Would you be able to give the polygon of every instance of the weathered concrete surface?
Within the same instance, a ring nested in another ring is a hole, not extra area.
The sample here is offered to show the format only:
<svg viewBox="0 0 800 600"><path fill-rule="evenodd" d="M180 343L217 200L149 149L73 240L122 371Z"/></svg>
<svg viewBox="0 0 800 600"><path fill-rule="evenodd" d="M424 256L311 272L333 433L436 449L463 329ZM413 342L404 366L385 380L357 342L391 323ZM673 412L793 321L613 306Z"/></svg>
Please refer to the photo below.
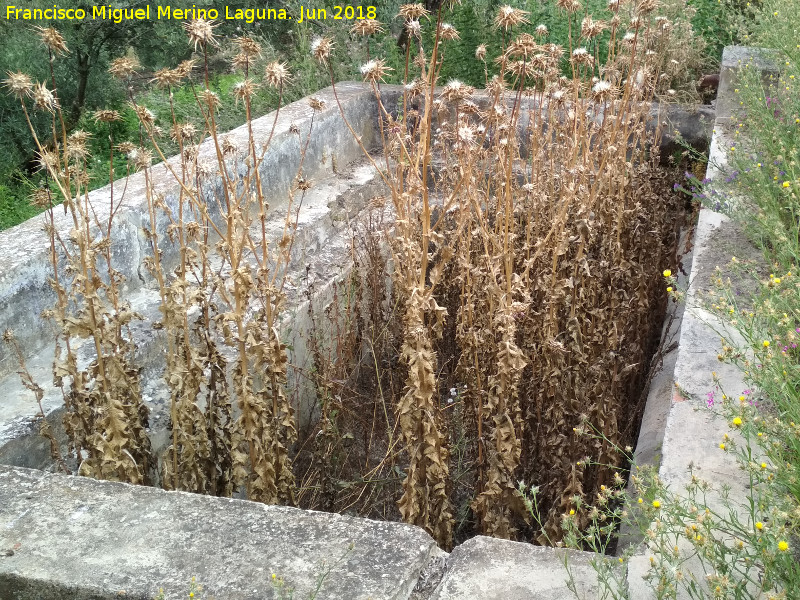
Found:
<svg viewBox="0 0 800 600"><path fill-rule="evenodd" d="M590 563L595 554L560 550L480 536L471 539L454 549L448 560L445 575L431 598L436 600L574 600L576 596L567 585L568 573L565 567L565 556L576 587L578 598L600 599L603 593L598 589L596 573Z"/></svg>
<svg viewBox="0 0 800 600"><path fill-rule="evenodd" d="M708 506L727 515L727 509L718 492L727 488L729 505L742 507L741 518L745 518L748 496L748 480L733 456L718 447L725 433L736 439L738 435L721 414L722 393L735 398L746 388L740 369L718 361L722 337L738 346L742 341L713 314L704 308L704 293L711 288L710 282L717 266L723 267L732 256L756 258L760 255L726 216L703 207L695 231L692 262L687 283L686 300L673 372L674 384L668 392L664 391L658 401L669 406L660 454L659 475L663 483L675 492L682 492L691 477L691 472L712 485L716 492L707 494ZM772 66L756 48L727 47L724 52L717 104L718 112L714 126L706 177L712 181L724 177L726 165L726 148L733 144L727 137L731 113L739 106L734 92L740 67L749 62L769 75ZM653 600L656 596L643 579L649 568L650 553L646 544L642 544L639 552L629 560L627 577L630 599ZM694 581L702 590L706 585L706 574L699 560L693 558L682 565L684 582ZM686 539L677 543L683 555L690 556L695 553ZM682 587L677 595L680 600L688 599L690 595Z"/></svg>
<svg viewBox="0 0 800 600"><path fill-rule="evenodd" d="M284 579L298 600L309 598L319 582L319 575L330 569L315 597L319 600L398 600L408 598L421 570L437 546L425 532L412 526L260 504L52 474L0 465L0 597L4 600L96 600L124 597L139 600L151 600L162 587L168 598L185 598L193 575L204 588L204 597L225 600L278 598L273 589L272 573Z"/></svg>
<svg viewBox="0 0 800 600"><path fill-rule="evenodd" d="M769 86L770 76L778 76L779 69L775 61L771 59L768 49L742 46L726 46L723 51L720 69L720 78L716 104L718 125L730 119L733 112L739 108L740 102L735 92L741 69L748 66L761 72L763 81Z"/></svg>

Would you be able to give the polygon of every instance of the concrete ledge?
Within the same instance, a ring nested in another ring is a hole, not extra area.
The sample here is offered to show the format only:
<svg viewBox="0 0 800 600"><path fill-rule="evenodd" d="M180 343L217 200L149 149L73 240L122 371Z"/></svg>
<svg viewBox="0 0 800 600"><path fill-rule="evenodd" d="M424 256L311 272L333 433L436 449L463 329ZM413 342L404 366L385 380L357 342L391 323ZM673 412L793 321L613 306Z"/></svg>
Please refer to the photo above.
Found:
<svg viewBox="0 0 800 600"><path fill-rule="evenodd" d="M601 598L596 573L589 561L597 556L592 553L562 550L480 536L471 539L454 549L448 560L446 573L433 595L431 600L572 600L576 596L567 586L568 575L565 565L565 557L575 581L576 591L579 598Z"/></svg>
<svg viewBox="0 0 800 600"><path fill-rule="evenodd" d="M168 598L186 597L192 575L204 586L204 598L235 600L274 598L271 574L281 576L295 591L295 598L306 600L315 589L323 569L333 568L321 584L318 599L399 600L408 598L436 543L422 530L409 525L190 494L0 466L0 597L4 600L103 600L122 597L140 600L151 600L162 587Z"/></svg>
<svg viewBox="0 0 800 600"><path fill-rule="evenodd" d="M659 475L663 483L675 491L681 491L690 480L690 469L718 490L728 488L730 505L747 506L748 479L733 456L718 448L724 433L737 437L720 412L721 392L715 388L713 371L726 394L737 397L745 387L743 373L736 367L721 362L716 358L721 348L720 337L736 343L740 341L735 332L730 330L713 314L704 309L702 294L709 289L716 266L725 267L734 252L737 257L759 259L761 255L732 221L724 215L703 207L694 234L693 250L685 262L691 261L691 269L679 275L679 282L687 287L685 308L672 373L673 385L648 399L648 410L652 401L668 406L659 463ZM726 150L732 143L727 139L727 128L733 111L739 106L734 93L739 71L747 63L760 70L765 78L772 74L774 67L760 48L728 47L724 50L717 104L718 111L711 143L706 177L712 181L722 179L727 165ZM630 560L627 574L630 598L648 600L657 598L642 580L649 567L649 553L645 544L641 544L639 553ZM682 566L686 577L705 587L706 578L699 560L693 559ZM711 508L725 510L719 497L710 493L706 500ZM692 555L687 540L678 543L686 555ZM678 593L679 600L686 600L689 596L682 588ZM714 395L713 403L709 396L712 391Z"/></svg>

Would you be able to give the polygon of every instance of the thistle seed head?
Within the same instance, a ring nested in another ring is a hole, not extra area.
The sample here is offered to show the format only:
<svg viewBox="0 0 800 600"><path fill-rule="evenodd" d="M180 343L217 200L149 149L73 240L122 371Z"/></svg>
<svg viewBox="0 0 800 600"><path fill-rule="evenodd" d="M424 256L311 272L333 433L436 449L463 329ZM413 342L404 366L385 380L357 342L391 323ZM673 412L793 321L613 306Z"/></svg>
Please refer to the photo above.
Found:
<svg viewBox="0 0 800 600"><path fill-rule="evenodd" d="M33 87L32 79L26 74L19 72L13 73L9 71L6 78L3 83L10 94L22 99L23 97L31 95Z"/></svg>
<svg viewBox="0 0 800 600"><path fill-rule="evenodd" d="M58 106L57 100L51 91L47 89L45 83L37 83L34 87L31 93L34 103L34 107L38 109L47 111L52 113Z"/></svg>
<svg viewBox="0 0 800 600"><path fill-rule="evenodd" d="M92 115L93 120L97 123L101 122L105 122L109 123L121 120L121 116L119 112L114 110L108 109L102 109L94 111Z"/></svg>
<svg viewBox="0 0 800 600"><path fill-rule="evenodd" d="M375 19L365 19L358 21L351 27L350 32L359 35L366 36L371 35L376 33L380 33L384 31L379 21Z"/></svg>
<svg viewBox="0 0 800 600"><path fill-rule="evenodd" d="M63 37L57 30L51 27L44 27L36 26L35 28L44 45L55 55L65 54L69 52Z"/></svg>
<svg viewBox="0 0 800 600"><path fill-rule="evenodd" d="M442 96L447 102L457 102L466 99L474 93L474 87L465 84L458 80L451 80L443 87Z"/></svg>
<svg viewBox="0 0 800 600"><path fill-rule="evenodd" d="M268 84L279 89L281 87L290 80L290 75L285 62L282 63L277 61L273 61L266 66L265 71L265 78Z"/></svg>
<svg viewBox="0 0 800 600"><path fill-rule="evenodd" d="M398 16L402 17L405 21L417 20L430 14L428 10L420 3L412 3L401 5L398 12Z"/></svg>
<svg viewBox="0 0 800 600"><path fill-rule="evenodd" d="M155 72L153 79L150 80L151 83L155 83L157 87L165 89L179 85L183 77L181 72L177 69L164 68Z"/></svg>
<svg viewBox="0 0 800 600"><path fill-rule="evenodd" d="M328 37L315 37L311 43L311 52L313 57L322 64L326 64L329 58L330 54L334 47L334 44L332 39Z"/></svg>
<svg viewBox="0 0 800 600"><path fill-rule="evenodd" d="M308 101L310 107L315 111L320 111L324 110L326 106L326 102L323 99L316 97L311 96Z"/></svg>
<svg viewBox="0 0 800 600"><path fill-rule="evenodd" d="M456 40L460 39L459 33L454 26L448 23L442 23L441 28L441 40Z"/></svg>
<svg viewBox="0 0 800 600"><path fill-rule="evenodd" d="M528 12L506 5L499 7L497 14L494 19L494 24L497 29L502 29L507 30L517 25L529 22L527 18Z"/></svg>
<svg viewBox="0 0 800 600"><path fill-rule="evenodd" d="M413 19L405 22L405 27L410 37L420 38L421 34L421 25L419 20Z"/></svg>
<svg viewBox="0 0 800 600"><path fill-rule="evenodd" d="M560 8L570 14L578 12L582 7L578 0L557 0L556 4Z"/></svg>
<svg viewBox="0 0 800 600"><path fill-rule="evenodd" d="M251 79L246 79L236 83L233 87L231 92L235 99L237 105L240 100L246 102L254 95L257 85Z"/></svg>
<svg viewBox="0 0 800 600"><path fill-rule="evenodd" d="M383 59L374 59L362 65L360 69L365 81L373 82L384 81L384 76L388 74L392 69L388 67Z"/></svg>
<svg viewBox="0 0 800 600"><path fill-rule="evenodd" d="M262 49L260 44L248 36L234 37L234 42L238 47L240 53L251 59L254 59L261 56L261 51Z"/></svg>
<svg viewBox="0 0 800 600"><path fill-rule="evenodd" d="M117 79L125 79L135 74L140 67L139 61L131 57L122 57L117 59L113 59L109 68L109 73Z"/></svg>
<svg viewBox="0 0 800 600"><path fill-rule="evenodd" d="M212 111L218 110L221 105L221 102L217 93L207 89L201 91L198 95L205 105Z"/></svg>
<svg viewBox="0 0 800 600"><path fill-rule="evenodd" d="M195 52L199 43L202 47L213 46L218 46L213 29L216 25L211 21L203 19L195 19L184 23L184 28L191 42L194 46Z"/></svg>

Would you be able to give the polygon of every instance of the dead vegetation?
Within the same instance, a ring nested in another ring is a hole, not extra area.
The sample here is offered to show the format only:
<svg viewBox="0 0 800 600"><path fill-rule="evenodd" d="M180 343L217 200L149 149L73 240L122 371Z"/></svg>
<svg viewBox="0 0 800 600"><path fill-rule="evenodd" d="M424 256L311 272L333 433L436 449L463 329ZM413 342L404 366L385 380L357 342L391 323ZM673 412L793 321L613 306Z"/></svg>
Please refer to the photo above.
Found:
<svg viewBox="0 0 800 600"><path fill-rule="evenodd" d="M499 76L487 77L483 93L457 81L439 82L439 72L457 30L416 3L401 7L409 38L400 105L384 106L380 88L389 67L378 58L360 69L376 94L384 156L377 160L364 150L385 183L391 221L363 221L354 232L352 274L336 287L327 309L311 312L313 371L306 373L317 393L319 423L301 441L287 387L288 359L279 329L296 210L308 185L298 170L281 236L271 242L267 234L268 205L258 168L269 145L239 147L217 131L215 117L221 101L208 87L207 55L217 44L211 23L193 20L186 29L201 61L158 72L154 83L168 89L193 76L203 127L172 120L168 132L161 131L153 115L130 97L141 124L141 145L118 148L146 178L150 221L145 231L153 252L145 264L158 285L166 347L165 378L171 394L170 445L160 458L151 452L128 324L138 317L120 295L122 281L109 254L115 206L102 221L91 205L85 183L85 145L80 132L65 134L56 94L16 73L5 82L26 112L29 106L52 113L54 149L38 148L51 185L45 196L57 304L50 315L58 330L55 378L64 391L71 454L80 458L80 474L224 496L240 492L252 500L402 519L425 528L444 549L471 533L542 542L562 539L562 516L600 494L624 465L614 448L632 444L647 367L658 339L666 300L660 274L673 258L683 209L658 161L658 136L645 128L651 101L682 75L669 50L687 34L685 23L662 16L656 1L612 2L603 21L583 16L576 0L558 0L573 27L570 48L548 43L546 29L516 34L527 14L505 5L494 22L505 33ZM233 64L243 75L233 94L247 109L256 84L283 88L289 78L284 65L273 63L255 75L260 49L253 39L241 37ZM180 148L180 165L168 167L181 190L177 202L168 202L151 183L152 159L164 159L160 139L166 133ZM529 522L518 481L540 486L541 529ZM69 239L62 239L52 225L52 192L75 221ZM80 370L72 346L82 338L96 345L95 361ZM313 57L330 70L331 41L323 38L312 43ZM217 158L211 166L198 160L198 143L211 138ZM124 81L137 67L129 58L116 61L112 70ZM64 50L55 30L44 30L43 38L53 54ZM432 44L426 46L420 20L435 22ZM178 267L166 266L165 247L178 248ZM590 426L603 436L581 435ZM358 30L371 36L378 26Z"/></svg>

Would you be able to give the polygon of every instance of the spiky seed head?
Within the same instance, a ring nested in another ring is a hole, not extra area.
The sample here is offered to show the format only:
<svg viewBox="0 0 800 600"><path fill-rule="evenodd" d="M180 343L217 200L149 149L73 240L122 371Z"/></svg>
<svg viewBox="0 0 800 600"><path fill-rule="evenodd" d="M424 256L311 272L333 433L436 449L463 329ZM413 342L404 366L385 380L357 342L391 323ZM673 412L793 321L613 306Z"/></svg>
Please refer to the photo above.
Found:
<svg viewBox="0 0 800 600"><path fill-rule="evenodd" d="M417 78L405 85L405 90L409 98L413 98L423 94L426 87L426 83L421 79Z"/></svg>
<svg viewBox="0 0 800 600"><path fill-rule="evenodd" d="M591 16L587 15L583 19L581 23L581 35L586 38L592 37L591 33L594 29L594 21Z"/></svg>
<svg viewBox="0 0 800 600"><path fill-rule="evenodd" d="M465 122L460 124L456 131L456 141L460 148L471 148L475 143L476 131L470 124Z"/></svg>
<svg viewBox="0 0 800 600"><path fill-rule="evenodd" d="M475 55L477 60L483 61L485 60L487 49L485 44L480 44L476 49Z"/></svg>
<svg viewBox="0 0 800 600"><path fill-rule="evenodd" d="M157 87L165 89L179 85L183 78L181 72L176 69L163 68L155 72L153 79L149 82L155 83Z"/></svg>
<svg viewBox="0 0 800 600"><path fill-rule="evenodd" d="M143 105L139 105L134 103L130 103L130 107L135 113L137 117L143 125L148 126L152 126L155 122L155 116L153 112Z"/></svg>
<svg viewBox="0 0 800 600"><path fill-rule="evenodd" d="M518 77L532 78L536 73L533 64L525 60L512 60L506 63L507 71Z"/></svg>
<svg viewBox="0 0 800 600"><path fill-rule="evenodd" d="M29 75L19 72L13 73L9 71L6 78L3 83L9 93L21 99L26 96L31 95L33 87L33 82Z"/></svg>
<svg viewBox="0 0 800 600"><path fill-rule="evenodd" d="M560 8L566 12L572 14L578 12L582 7L579 0L557 0L556 4Z"/></svg>
<svg viewBox="0 0 800 600"><path fill-rule="evenodd" d="M123 154L127 156L135 149L135 145L132 142L126 141L117 145L117 150Z"/></svg>
<svg viewBox="0 0 800 600"><path fill-rule="evenodd" d="M14 331L10 329L6 329L3 333L2 338L3 336L3 341L7 343L12 343L15 339L15 335Z"/></svg>
<svg viewBox="0 0 800 600"><path fill-rule="evenodd" d="M222 150L224 155L233 155L237 153L238 149L234 142L229 136L225 136L222 141Z"/></svg>
<svg viewBox="0 0 800 600"><path fill-rule="evenodd" d="M63 37L57 30L51 27L44 28L46 27L35 26L39 36L44 45L55 55L65 54L69 52Z"/></svg>
<svg viewBox="0 0 800 600"><path fill-rule="evenodd" d="M244 53L240 52L235 55L231 60L231 65L234 71L248 71L253 59Z"/></svg>
<svg viewBox="0 0 800 600"><path fill-rule="evenodd" d="M474 88L461 82L461 81L453 79L448 82L444 87L442 91L442 97L449 102L457 102L466 99L474 93Z"/></svg>
<svg viewBox="0 0 800 600"><path fill-rule="evenodd" d="M448 23L442 23L441 28L441 39L449 41L450 40L456 40L460 39L459 33L453 25Z"/></svg>
<svg viewBox="0 0 800 600"><path fill-rule="evenodd" d="M49 189L43 187L39 187L30 195L29 200L30 204L35 207L41 209L46 209L51 207L52 203L52 198Z"/></svg>
<svg viewBox="0 0 800 600"><path fill-rule="evenodd" d="M635 7L636 14L641 16L645 16L651 13L657 9L659 4L658 0L643 0Z"/></svg>
<svg viewBox="0 0 800 600"><path fill-rule="evenodd" d="M564 54L564 50L563 46L556 44L547 44L543 47L546 52L554 59L560 59Z"/></svg>
<svg viewBox="0 0 800 600"><path fill-rule="evenodd" d="M384 31L379 20L373 19L364 19L359 21L358 21L351 27L350 32L359 35L366 36L382 32Z"/></svg>
<svg viewBox="0 0 800 600"><path fill-rule="evenodd" d="M195 19L184 23L184 28L188 36L190 41L194 46L196 52L198 44L203 47L212 46L218 46L213 29L217 26L211 21L203 19Z"/></svg>
<svg viewBox="0 0 800 600"><path fill-rule="evenodd" d="M148 168L151 164L153 159L152 152L145 148L135 148L135 156L131 158L135 167L140 170Z"/></svg>
<svg viewBox="0 0 800 600"><path fill-rule="evenodd" d="M365 81L367 81L375 83L379 81L384 81L384 78L392 69L388 67L383 59L373 59L362 65L360 69Z"/></svg>
<svg viewBox="0 0 800 600"><path fill-rule="evenodd" d="M308 101L310 107L315 111L320 111L324 110L326 106L326 102L322 99L317 97L311 96Z"/></svg>
<svg viewBox="0 0 800 600"><path fill-rule="evenodd" d="M215 111L219 109L221 105L221 102L217 93L207 89L201 91L198 95L203 102L211 111Z"/></svg>
<svg viewBox="0 0 800 600"><path fill-rule="evenodd" d="M265 71L265 78L268 84L274 87L279 88L289 81L290 77L290 74L287 68L287 64L284 62L273 61L266 66Z"/></svg>
<svg viewBox="0 0 800 600"><path fill-rule="evenodd" d="M549 91L548 96L551 101L557 105L562 105L565 103L567 96L565 90L559 87L554 87Z"/></svg>
<svg viewBox="0 0 800 600"><path fill-rule="evenodd" d="M191 59L181 62L175 69L178 73L179 72L182 78L186 78L190 77L193 70L196 65L195 60Z"/></svg>
<svg viewBox="0 0 800 600"><path fill-rule="evenodd" d="M529 13L520 9L515 8L508 5L504 5L499 8L494 20L494 24L496 28L506 30L520 24L529 23L527 16Z"/></svg>
<svg viewBox="0 0 800 600"><path fill-rule="evenodd" d="M171 127L170 136L173 141L178 142L179 140L186 141L190 141L196 133L196 127L191 123L176 123Z"/></svg>
<svg viewBox="0 0 800 600"><path fill-rule="evenodd" d="M123 57L112 60L109 69L109 73L116 78L120 79L124 79L128 78L137 72L140 67L139 61L131 57Z"/></svg>
<svg viewBox="0 0 800 600"><path fill-rule="evenodd" d="M604 80L600 80L592 87L592 91L594 99L598 101L602 101L612 97L614 92L612 84L609 82Z"/></svg>
<svg viewBox="0 0 800 600"><path fill-rule="evenodd" d="M410 37L420 38L421 34L421 24L419 20L413 19L405 22L405 27Z"/></svg>
<svg viewBox="0 0 800 600"><path fill-rule="evenodd" d="M499 76L495 75L489 82L486 89L492 96L498 97L504 92L506 88L505 81Z"/></svg>
<svg viewBox="0 0 800 600"><path fill-rule="evenodd" d="M71 159L77 161L84 161L88 156L88 150L86 144L89 136L87 132L83 131L77 131L72 134L69 137L66 148L66 155Z"/></svg>
<svg viewBox="0 0 800 600"><path fill-rule="evenodd" d="M329 58L334 45L332 38L326 37L315 37L311 43L311 52L313 57L322 64L326 64Z"/></svg>
<svg viewBox="0 0 800 600"><path fill-rule="evenodd" d="M231 92L235 99L237 105L240 100L246 102L254 95L257 86L251 79L246 79L236 83L233 87Z"/></svg>
<svg viewBox="0 0 800 600"><path fill-rule="evenodd" d="M571 61L576 65L589 65L593 64L594 59L587 49L583 47L579 47L572 51Z"/></svg>
<svg viewBox="0 0 800 600"><path fill-rule="evenodd" d="M412 3L401 5L398 11L398 15L407 21L412 20L417 20L430 14L423 4L419 3Z"/></svg>
<svg viewBox="0 0 800 600"><path fill-rule="evenodd" d="M47 111L52 113L58 106L57 100L51 91L47 89L45 83L37 83L33 88L31 94L34 103L34 107L38 109Z"/></svg>
<svg viewBox="0 0 800 600"><path fill-rule="evenodd" d="M506 57L511 58L527 58L536 52L541 49L536 42L534 36L524 33L519 36L510 44L506 51Z"/></svg>
<svg viewBox="0 0 800 600"><path fill-rule="evenodd" d="M121 120L121 116L119 112L115 110L107 109L100 109L93 112L92 117L95 123L104 122L108 123L117 121Z"/></svg>
<svg viewBox="0 0 800 600"><path fill-rule="evenodd" d="M59 161L55 152L46 149L38 153L36 162L38 169L44 171L53 173L57 169Z"/></svg>
<svg viewBox="0 0 800 600"><path fill-rule="evenodd" d="M261 56L261 45L253 39L248 36L242 36L234 38L234 42L238 47L240 53L245 55L249 58L254 59Z"/></svg>
<svg viewBox="0 0 800 600"><path fill-rule="evenodd" d="M537 26L535 30L535 34L540 37L545 37L548 35L549 31L546 25L542 24L541 24Z"/></svg>

